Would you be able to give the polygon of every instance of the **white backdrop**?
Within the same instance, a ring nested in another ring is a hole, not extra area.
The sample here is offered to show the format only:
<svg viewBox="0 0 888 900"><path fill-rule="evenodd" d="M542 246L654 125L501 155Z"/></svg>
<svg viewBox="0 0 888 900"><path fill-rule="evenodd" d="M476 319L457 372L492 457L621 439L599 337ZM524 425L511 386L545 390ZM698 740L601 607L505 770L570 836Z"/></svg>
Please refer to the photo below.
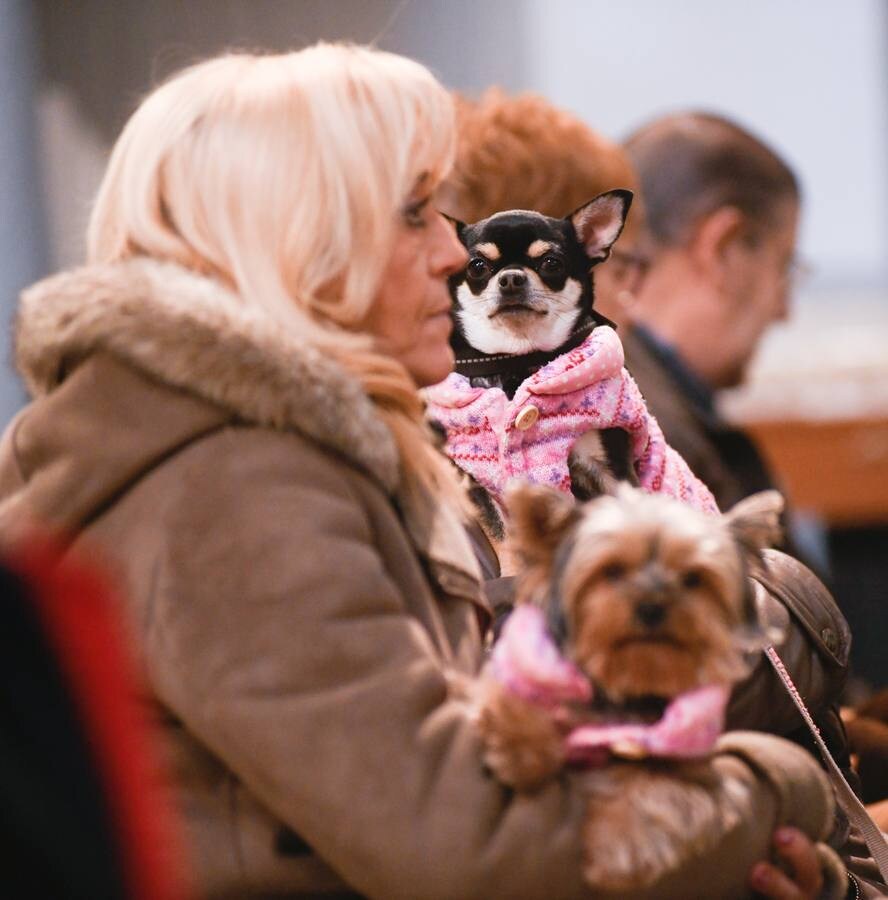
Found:
<svg viewBox="0 0 888 900"><path fill-rule="evenodd" d="M888 4L883 0L748 0L742 4L718 0L549 0L526 3L524 13L529 43L527 85L577 113L606 134L619 138L649 117L680 107L701 107L732 116L762 135L792 163L803 181L805 199L801 251L815 266L818 288L876 291L888 300Z"/></svg>
<svg viewBox="0 0 888 900"><path fill-rule="evenodd" d="M1 181L0 223L15 236L0 259L0 313L9 321L18 285L46 268L81 262L85 219L109 149L107 128L91 119L89 78L103 80L111 96L135 97L149 85L134 82L120 88L112 73L149 72L175 48L200 56L230 46L291 46L321 37L372 41L423 60L449 85L472 94L495 82L511 91L531 89L574 111L599 130L618 139L650 117L677 108L704 107L736 118L771 142L797 169L806 191L800 251L815 265L816 278L799 296L790 322L769 331L751 379L767 388L754 405L774 397L791 398L792 390L767 390L777 376L807 381L813 364L833 378L865 371L888 412L888 119L888 0L606 0L318 0L283 3L272 0L167 0L145 7L134 0L69 7L45 0L40 6L60 32L43 48L15 22L28 23L31 0L1 0L0 44L9 43L18 53L0 54L0 105L15 112L9 134L16 146L0 143L0 157L11 177ZM65 81L44 80L38 104L32 96L33 64L24 51L64 61L87 33L93 50L74 56ZM0 355L0 423L16 408L22 393ZM129 43L122 42L107 18L113 12L130 23ZM217 16L194 31L195 9L211 4ZM41 192L48 212L48 243L38 235ZM28 112L37 108L39 153ZM16 186L22 203L9 202L9 185ZM846 400L823 404L823 409L849 408ZM39 159L44 193L33 169ZM133 47L141 48L141 62L132 58Z"/></svg>

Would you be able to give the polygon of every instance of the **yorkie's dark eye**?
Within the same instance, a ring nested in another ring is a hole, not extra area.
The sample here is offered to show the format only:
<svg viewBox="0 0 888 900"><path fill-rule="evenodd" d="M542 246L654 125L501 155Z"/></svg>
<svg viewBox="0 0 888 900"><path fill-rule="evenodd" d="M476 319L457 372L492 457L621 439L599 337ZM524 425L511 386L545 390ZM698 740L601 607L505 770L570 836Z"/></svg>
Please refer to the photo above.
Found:
<svg viewBox="0 0 888 900"><path fill-rule="evenodd" d="M699 587L702 585L703 579L701 573L696 570L690 570L683 575L682 582L683 587L687 589L694 589Z"/></svg>
<svg viewBox="0 0 888 900"><path fill-rule="evenodd" d="M478 279L485 277L489 272L489 267L486 261L479 258L475 258L469 262L467 270L470 277Z"/></svg>
<svg viewBox="0 0 888 900"><path fill-rule="evenodd" d="M564 268L564 264L562 260L555 256L551 255L546 255L541 262L540 267L543 272L550 275L560 274Z"/></svg>
<svg viewBox="0 0 888 900"><path fill-rule="evenodd" d="M619 581L625 574L625 567L619 563L610 563L603 568L601 573L603 578L608 581L613 582Z"/></svg>

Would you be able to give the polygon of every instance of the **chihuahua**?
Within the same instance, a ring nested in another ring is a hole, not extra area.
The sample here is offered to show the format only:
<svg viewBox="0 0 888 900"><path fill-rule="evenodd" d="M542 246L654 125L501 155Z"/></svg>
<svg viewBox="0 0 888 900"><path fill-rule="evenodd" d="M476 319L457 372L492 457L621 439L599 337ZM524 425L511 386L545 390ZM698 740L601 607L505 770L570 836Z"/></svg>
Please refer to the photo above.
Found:
<svg viewBox="0 0 888 900"><path fill-rule="evenodd" d="M455 222L458 236L471 255L466 268L450 278L455 328L451 339L457 360L456 371L469 377L473 386L502 388L511 399L521 382L547 362L580 344L597 324L614 324L594 310L593 267L606 259L621 232L632 201L631 191L613 190L596 197L562 220L523 210L503 211L472 225Z"/></svg>
<svg viewBox="0 0 888 900"><path fill-rule="evenodd" d="M595 198L561 220L525 210L503 211L471 225L455 221L456 233L469 252L467 267L450 278L454 325L451 341L456 359L455 372L466 377L472 388L500 388L511 402L520 386L539 369L583 344L598 325L614 325L594 309L593 267L607 258L624 225L632 200L631 191L614 189ZM579 433L567 461L572 493L582 500L612 489L617 480L638 484L627 431L617 427ZM478 480L470 477L470 494L480 510L485 530L498 542L505 534L499 507Z"/></svg>

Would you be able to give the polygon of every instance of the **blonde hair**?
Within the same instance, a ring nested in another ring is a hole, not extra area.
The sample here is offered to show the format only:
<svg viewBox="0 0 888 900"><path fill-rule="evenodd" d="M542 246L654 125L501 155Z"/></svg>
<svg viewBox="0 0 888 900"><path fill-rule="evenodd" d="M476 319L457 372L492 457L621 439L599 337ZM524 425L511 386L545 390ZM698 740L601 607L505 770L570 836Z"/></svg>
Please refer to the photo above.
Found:
<svg viewBox="0 0 888 900"><path fill-rule="evenodd" d="M532 92L510 96L497 88L490 88L476 100L456 96L458 141L454 165L440 192L440 202L445 211L466 222L474 222L505 209L531 209L553 217L564 217L602 192L616 188L638 189L638 178L625 152L616 144L590 129L583 121ZM624 233L633 239L643 212L637 193Z"/></svg>
<svg viewBox="0 0 888 900"><path fill-rule="evenodd" d="M87 232L90 262L107 263L142 254L170 261L226 282L244 299L337 360L358 378L394 434L408 486L419 484L438 493L455 491L451 467L431 445L415 384L401 364L378 351L360 327L375 298L393 246L401 209L421 178L433 188L452 164L454 133L453 100L425 67L407 58L369 48L348 45L321 44L283 55L230 54L206 61L179 72L149 95L132 116L115 145Z"/></svg>

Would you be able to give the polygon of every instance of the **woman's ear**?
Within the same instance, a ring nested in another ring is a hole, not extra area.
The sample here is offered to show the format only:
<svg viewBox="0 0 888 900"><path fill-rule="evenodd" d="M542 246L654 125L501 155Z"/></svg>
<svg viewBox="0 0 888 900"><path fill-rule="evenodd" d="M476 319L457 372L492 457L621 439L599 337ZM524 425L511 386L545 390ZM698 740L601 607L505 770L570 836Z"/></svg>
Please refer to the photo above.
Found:
<svg viewBox="0 0 888 900"><path fill-rule="evenodd" d="M736 264L735 254L740 249L747 224L747 217L739 208L730 205L719 207L701 218L694 228L688 249L694 263L712 282L721 288Z"/></svg>

